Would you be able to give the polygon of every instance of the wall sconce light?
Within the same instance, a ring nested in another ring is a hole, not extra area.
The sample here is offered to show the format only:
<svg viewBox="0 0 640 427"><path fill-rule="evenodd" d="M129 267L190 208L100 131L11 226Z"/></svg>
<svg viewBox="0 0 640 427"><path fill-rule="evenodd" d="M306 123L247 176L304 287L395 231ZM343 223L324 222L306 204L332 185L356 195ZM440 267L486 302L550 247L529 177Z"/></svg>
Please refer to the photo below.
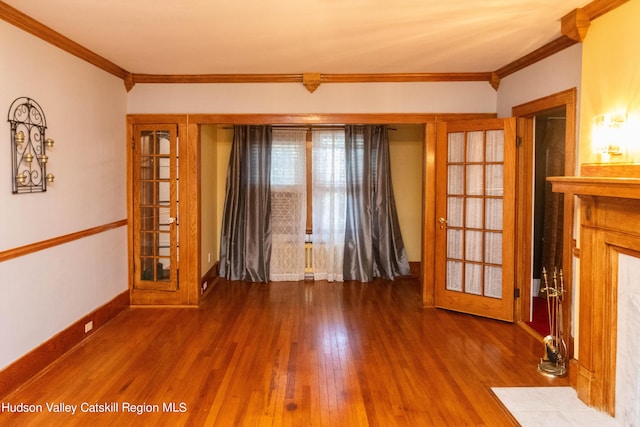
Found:
<svg viewBox="0 0 640 427"><path fill-rule="evenodd" d="M46 120L42 108L32 99L25 97L15 99L9 108L8 119L10 125L12 153L12 188L14 194L40 192L46 191L47 183L51 183L55 180L53 174L45 172L49 157L46 154L46 148L53 148L54 140L50 138L45 138Z"/></svg>
<svg viewBox="0 0 640 427"><path fill-rule="evenodd" d="M621 114L602 114L594 117L593 130L593 135L594 151L599 154L608 155L619 155L624 153L626 143L624 130L626 119L625 115Z"/></svg>

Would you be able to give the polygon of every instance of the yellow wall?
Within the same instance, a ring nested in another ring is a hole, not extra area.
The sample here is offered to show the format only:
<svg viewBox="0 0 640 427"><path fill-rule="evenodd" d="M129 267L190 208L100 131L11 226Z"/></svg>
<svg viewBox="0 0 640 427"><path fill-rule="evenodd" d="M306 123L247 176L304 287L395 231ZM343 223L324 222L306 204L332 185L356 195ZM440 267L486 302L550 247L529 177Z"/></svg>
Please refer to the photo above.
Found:
<svg viewBox="0 0 640 427"><path fill-rule="evenodd" d="M220 234L224 204L226 181L226 172L231 150L233 131L230 126L216 125L202 125L201 130L201 276L204 276L219 259L220 251Z"/></svg>
<svg viewBox="0 0 640 427"><path fill-rule="evenodd" d="M217 151L217 167L216 174L217 178L216 187L216 202L217 206L216 229L220 232L222 225L222 218L224 207L226 188L226 176L230 157L233 138L233 130L232 126L224 126L220 125L218 128L216 149ZM218 233L217 250L217 261L219 261L219 251L220 239Z"/></svg>
<svg viewBox="0 0 640 427"><path fill-rule="evenodd" d="M201 276L204 276L214 264L218 257L217 252L219 236L219 229L215 227L215 223L208 220L208 219L217 217L217 213L216 192L209 189L216 187L216 163L217 157L215 139L216 141L216 128L211 126L202 126L201 131L201 174L200 178L202 191L201 192Z"/></svg>
<svg viewBox="0 0 640 427"><path fill-rule="evenodd" d="M640 25L638 25L640 14L640 0L632 0L591 22L583 47L581 105L579 141L579 163L622 162L640 162ZM628 147L625 155L613 156L609 159L593 152L592 145L592 126L594 116L609 113L626 113L628 129Z"/></svg>
<svg viewBox="0 0 640 427"><path fill-rule="evenodd" d="M403 238L409 261L414 262L420 262L421 258L422 202L422 150L424 138L424 125L394 125L389 133L391 170L397 211Z"/></svg>

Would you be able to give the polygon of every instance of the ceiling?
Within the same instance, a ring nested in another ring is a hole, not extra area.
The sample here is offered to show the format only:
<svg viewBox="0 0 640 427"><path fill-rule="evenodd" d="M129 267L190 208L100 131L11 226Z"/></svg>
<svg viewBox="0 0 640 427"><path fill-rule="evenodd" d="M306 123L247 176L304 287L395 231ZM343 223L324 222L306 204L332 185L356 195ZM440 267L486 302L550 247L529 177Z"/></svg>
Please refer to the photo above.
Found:
<svg viewBox="0 0 640 427"><path fill-rule="evenodd" d="M286 74L315 72L333 74L492 72L561 36L560 19L575 8L584 6L585 0L264 0L3 0L9 5L132 73L169 75L176 74Z"/></svg>

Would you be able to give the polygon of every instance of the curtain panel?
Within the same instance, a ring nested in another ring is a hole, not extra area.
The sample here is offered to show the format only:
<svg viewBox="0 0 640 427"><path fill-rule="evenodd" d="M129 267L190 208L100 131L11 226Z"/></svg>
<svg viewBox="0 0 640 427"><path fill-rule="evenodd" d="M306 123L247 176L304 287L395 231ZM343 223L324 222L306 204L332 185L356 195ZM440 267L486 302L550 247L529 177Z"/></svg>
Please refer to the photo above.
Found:
<svg viewBox="0 0 640 427"><path fill-rule="evenodd" d="M400 275L408 275L410 271L408 260L399 225L392 186L389 157L388 130L386 126L378 125L346 126L345 131L346 177L346 192L347 196L344 259L344 279L368 282L377 277L392 279Z"/></svg>
<svg viewBox="0 0 640 427"><path fill-rule="evenodd" d="M313 249L313 272L315 280L343 281L343 257L345 237L346 209L346 176L344 130L340 129L314 129L312 136L312 213L313 231L312 235Z"/></svg>
<svg viewBox="0 0 640 427"><path fill-rule="evenodd" d="M271 126L234 126L234 137L227 175L225 201L221 231L220 254L220 275L229 280L264 282L268 281L270 276L271 242L271 187L270 182L272 131Z"/></svg>

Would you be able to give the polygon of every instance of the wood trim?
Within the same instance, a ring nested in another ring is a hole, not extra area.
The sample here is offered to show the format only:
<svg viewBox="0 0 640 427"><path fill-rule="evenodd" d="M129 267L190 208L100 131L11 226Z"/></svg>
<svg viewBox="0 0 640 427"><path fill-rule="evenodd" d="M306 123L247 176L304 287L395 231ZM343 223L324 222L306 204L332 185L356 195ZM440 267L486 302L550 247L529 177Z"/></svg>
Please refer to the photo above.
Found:
<svg viewBox="0 0 640 427"><path fill-rule="evenodd" d="M102 306L84 316L73 324L41 344L33 350L12 363L0 371L0 398L5 396L17 387L34 376L68 351L91 335L98 329L129 306L129 291L126 290ZM93 329L85 334L84 326L88 321L93 321Z"/></svg>
<svg viewBox="0 0 640 427"><path fill-rule="evenodd" d="M306 134L305 156L306 166L306 210L305 233L309 235L313 233L313 160L313 132L307 129Z"/></svg>
<svg viewBox="0 0 640 427"><path fill-rule="evenodd" d="M169 291L161 289L147 289L135 286L134 261L133 257L129 256L129 284L131 305L168 305L197 306L199 298L200 261L199 257L200 243L199 229L200 211L200 189L198 184L200 171L199 160L199 130L197 124L189 124L188 115L136 115L127 117L127 138L132 144L137 133L137 125L141 128L175 126L180 143L179 147L180 169L179 167L180 198L178 218L180 223L180 242L179 281L177 289ZM133 150L126 150L129 152L127 161L128 187L128 213L132 222L135 217L135 205L133 201L134 189L133 171L135 154ZM128 234L130 255L135 252L134 226L133 221Z"/></svg>
<svg viewBox="0 0 640 427"><path fill-rule="evenodd" d="M519 218L517 234L518 250L516 265L516 280L521 289L521 296L516 313L518 320L527 320L530 313L530 288L527 280L532 276L530 259L532 255L531 248L532 207L531 180L533 176L534 137L533 132L533 118L540 113L553 109L564 106L566 119L565 134L565 175L575 175L576 153L576 141L577 89L573 88L513 107L512 114L520 119L519 125L526 125L526 129L518 129L523 142L522 146L518 148L519 152L519 161L518 170L522 177L518 182L518 202L517 209ZM563 258L563 269L567 294L566 299L568 303L563 305L564 330L569 332L571 315L570 311L573 285L573 263L575 202L572 197L565 197L563 212L565 223L562 236L564 249ZM573 342L570 338L568 342L568 352L570 358L573 354Z"/></svg>
<svg viewBox="0 0 640 427"><path fill-rule="evenodd" d="M88 229L42 241L0 252L0 263L8 260L26 255L77 240L117 228L128 224L128 219L123 219L111 223L102 225Z"/></svg>
<svg viewBox="0 0 640 427"><path fill-rule="evenodd" d="M184 83L303 83L303 74L212 74L190 75L185 74L171 75L137 74L131 74L131 80L133 84L142 83L163 83L167 84Z"/></svg>
<svg viewBox="0 0 640 427"><path fill-rule="evenodd" d="M391 82L459 82L482 81L491 82L491 72L469 72L467 73L398 73L376 74L321 74L321 79L323 83L368 83Z"/></svg>
<svg viewBox="0 0 640 427"><path fill-rule="evenodd" d="M219 261L214 263L210 269L206 272L204 276L201 277L200 282L200 291L201 299L208 293L212 286L214 282L219 276ZM207 289L203 290L202 288L205 282L207 282Z"/></svg>
<svg viewBox="0 0 640 427"><path fill-rule="evenodd" d="M410 276L419 278L421 274L421 262L417 262L411 261L409 262L410 272Z"/></svg>
<svg viewBox="0 0 640 427"><path fill-rule="evenodd" d="M582 8L591 21L607 13L616 8L629 1L630 0L595 0Z"/></svg>
<svg viewBox="0 0 640 427"><path fill-rule="evenodd" d="M580 167L580 175L586 177L606 177L629 178L640 178L640 164L636 163L608 163L604 164L582 164Z"/></svg>
<svg viewBox="0 0 640 427"><path fill-rule="evenodd" d="M548 179L552 184L552 188L554 192L560 192L572 195L584 195L608 197L614 196L618 198L640 199L640 178L622 178L600 177L587 177L565 176L563 177L549 177Z"/></svg>
<svg viewBox="0 0 640 427"><path fill-rule="evenodd" d="M178 130L180 157L180 177L181 195L179 216L180 220L180 253L178 290L173 293L159 290L137 289L133 286L134 270L134 259L129 256L129 284L131 305L144 305L197 306L200 298L200 260L199 256L200 246L200 191L199 184L200 174L199 151L199 123L192 120L186 114L150 114L146 115L127 115L127 144L133 144L127 151L127 212L130 219L134 219L133 188L133 146L135 135L135 126L156 125L176 125ZM133 226L128 228L128 246L129 254L133 254L134 244Z"/></svg>
<svg viewBox="0 0 640 427"><path fill-rule="evenodd" d="M577 93L577 88L574 88L563 91L522 104L512 107L512 116L533 116L542 112L553 108L560 107L567 104L576 103Z"/></svg>
<svg viewBox="0 0 640 427"><path fill-rule="evenodd" d="M491 81L491 72L471 72L469 73L400 73L356 74L336 74L306 73L306 75L316 75L318 84L325 83L367 83L390 82L446 82ZM132 84L141 83L303 83L305 74L230 74L172 75L132 74L131 78Z"/></svg>
<svg viewBox="0 0 640 427"><path fill-rule="evenodd" d="M528 54L502 67L495 71L496 76L501 79L536 63L565 49L577 43L575 40L573 40L566 36L561 36Z"/></svg>
<svg viewBox="0 0 640 427"><path fill-rule="evenodd" d="M201 260L200 255L201 247L201 189L200 185L201 177L201 160L200 125L191 123L179 126L180 146L180 167L179 171L181 188L180 195L180 211L181 216L180 249L182 251L179 264L180 274L185 281L179 286L187 288L186 295L186 301L188 305L198 305L200 298L200 289L198 285L201 269Z"/></svg>
<svg viewBox="0 0 640 427"><path fill-rule="evenodd" d="M449 114L431 113L380 113L370 114L366 113L336 114L319 113L321 114L308 113L310 114L197 114L189 115L189 122L201 124L297 124L301 125L330 124L421 124L432 122L466 120L496 118L496 113L453 113ZM145 115L129 116L138 120L145 120Z"/></svg>
<svg viewBox="0 0 640 427"><path fill-rule="evenodd" d="M422 268L421 272L422 292L422 305L426 307L435 307L435 283L436 223L436 203L435 199L436 191L436 173L437 169L436 162L437 128L436 123L427 123L425 126L425 137L423 149L422 192L422 221L421 260Z"/></svg>
<svg viewBox="0 0 640 427"><path fill-rule="evenodd" d="M185 124L189 123L189 116L184 114L132 114L127 116L127 125L142 124ZM133 142L133 135L131 135L131 139L127 140Z"/></svg>
<svg viewBox="0 0 640 427"><path fill-rule="evenodd" d="M128 77L130 73L117 65L45 25L3 2L0 0L0 18L13 25L87 62L113 75L123 79Z"/></svg>
<svg viewBox="0 0 640 427"><path fill-rule="evenodd" d="M134 221L134 205L133 194L134 196L133 168L135 156L135 146L133 125L136 119L136 116L127 116L125 149L126 153L126 191L127 217L130 221ZM129 292L133 289L134 275L134 254L135 250L134 241L134 225L127 227L127 237L128 283L128 288Z"/></svg>
<svg viewBox="0 0 640 427"><path fill-rule="evenodd" d="M583 42L587 34L591 22L585 11L581 8L577 8L561 18L561 30L562 34L578 42Z"/></svg>
<svg viewBox="0 0 640 427"><path fill-rule="evenodd" d="M532 278L532 243L533 207L531 206L533 198L533 187L532 182L533 178L534 150L534 125L532 117L517 116L517 133L522 143L517 149L516 167L518 172L516 176L516 237L517 243L515 257L515 287L520 290L520 299L516 303L516 320L524 322L529 320L531 313L531 286L528 278Z"/></svg>

